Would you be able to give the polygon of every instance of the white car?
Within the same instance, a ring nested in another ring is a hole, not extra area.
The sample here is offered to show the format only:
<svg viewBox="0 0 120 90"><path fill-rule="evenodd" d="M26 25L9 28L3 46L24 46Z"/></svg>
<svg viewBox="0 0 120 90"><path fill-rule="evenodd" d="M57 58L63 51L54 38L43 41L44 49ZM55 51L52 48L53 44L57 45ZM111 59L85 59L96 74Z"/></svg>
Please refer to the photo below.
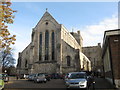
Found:
<svg viewBox="0 0 120 90"><path fill-rule="evenodd" d="M87 88L88 83L87 78L86 72L72 72L67 74L67 79L66 77L65 81L67 88Z"/></svg>
<svg viewBox="0 0 120 90"><path fill-rule="evenodd" d="M42 82L46 83L47 81L46 76L45 78L45 74L40 73L36 74L36 75L34 79L35 84L36 82L39 83L37 82Z"/></svg>

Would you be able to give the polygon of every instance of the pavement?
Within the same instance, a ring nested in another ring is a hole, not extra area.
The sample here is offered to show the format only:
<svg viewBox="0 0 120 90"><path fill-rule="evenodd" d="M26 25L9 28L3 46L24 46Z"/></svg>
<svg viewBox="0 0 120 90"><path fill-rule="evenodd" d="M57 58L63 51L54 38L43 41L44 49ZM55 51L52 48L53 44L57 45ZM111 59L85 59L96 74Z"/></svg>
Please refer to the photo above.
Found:
<svg viewBox="0 0 120 90"><path fill-rule="evenodd" d="M114 85L113 85L106 79L98 77L96 77L94 78L95 82L95 83L91 85L90 90L119 90L117 89L116 89Z"/></svg>

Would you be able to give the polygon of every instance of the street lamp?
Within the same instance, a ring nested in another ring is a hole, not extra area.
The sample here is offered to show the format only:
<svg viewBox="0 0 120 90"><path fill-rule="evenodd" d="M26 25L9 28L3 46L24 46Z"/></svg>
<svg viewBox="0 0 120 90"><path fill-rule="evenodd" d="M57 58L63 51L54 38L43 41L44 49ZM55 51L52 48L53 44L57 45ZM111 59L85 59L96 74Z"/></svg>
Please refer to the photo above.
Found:
<svg viewBox="0 0 120 90"><path fill-rule="evenodd" d="M8 70L3 71L6 73L7 71Z"/></svg>

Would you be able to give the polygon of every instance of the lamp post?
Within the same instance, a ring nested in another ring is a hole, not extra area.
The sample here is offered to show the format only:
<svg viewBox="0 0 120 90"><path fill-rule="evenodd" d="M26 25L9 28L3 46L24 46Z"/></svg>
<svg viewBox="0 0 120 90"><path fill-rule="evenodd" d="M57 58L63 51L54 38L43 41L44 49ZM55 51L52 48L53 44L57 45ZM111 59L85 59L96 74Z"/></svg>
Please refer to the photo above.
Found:
<svg viewBox="0 0 120 90"><path fill-rule="evenodd" d="M7 73L7 70L3 71L6 73Z"/></svg>

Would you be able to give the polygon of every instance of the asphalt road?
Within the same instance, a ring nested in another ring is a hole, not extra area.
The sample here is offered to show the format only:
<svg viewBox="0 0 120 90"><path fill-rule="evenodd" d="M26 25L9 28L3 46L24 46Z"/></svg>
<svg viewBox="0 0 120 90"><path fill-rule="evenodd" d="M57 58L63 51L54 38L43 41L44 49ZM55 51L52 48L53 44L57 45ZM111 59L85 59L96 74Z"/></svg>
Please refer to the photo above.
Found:
<svg viewBox="0 0 120 90"><path fill-rule="evenodd" d="M33 81L29 81L25 79L23 79L15 80L17 79L13 79L11 80L7 83L5 83L5 90L14 90L12 89L17 90L21 90L19 89L23 90L24 88L24 90L28 89L32 89L32 90L36 89L45 88L50 88L48 89L53 88L63 88L61 89L65 88L64 89L66 88L63 80L61 79L52 79L52 80L45 83L34 83Z"/></svg>
<svg viewBox="0 0 120 90"><path fill-rule="evenodd" d="M66 90L66 86L65 85L64 80L60 79L50 79L52 80L45 83L34 83L33 81L29 81L26 79L22 79L16 80L15 76L14 78L13 76L8 83L5 83L5 90L40 90L45 89L43 90L47 89L51 90L49 89L54 90L52 89L57 90L55 89L59 90L63 89L61 90ZM95 78L95 82L96 82L93 89L93 85L90 85L92 86L88 89L91 90L117 90L119 89L114 89L112 85L107 81L105 79L99 78Z"/></svg>

